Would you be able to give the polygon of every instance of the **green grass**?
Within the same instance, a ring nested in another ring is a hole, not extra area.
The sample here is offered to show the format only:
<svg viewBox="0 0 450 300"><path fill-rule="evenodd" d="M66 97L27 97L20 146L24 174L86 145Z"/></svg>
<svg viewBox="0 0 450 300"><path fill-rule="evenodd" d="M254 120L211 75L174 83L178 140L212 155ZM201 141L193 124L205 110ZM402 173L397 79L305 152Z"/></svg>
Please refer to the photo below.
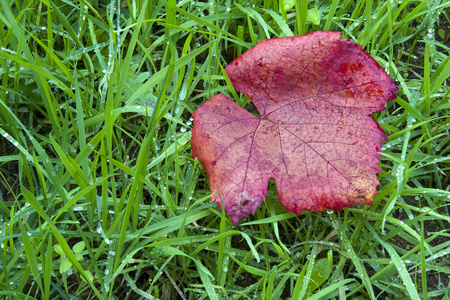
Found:
<svg viewBox="0 0 450 300"><path fill-rule="evenodd" d="M287 299L364 299L449 299L450 217L448 211L450 200L450 90L449 86L450 66L450 2L442 0L430 1L298 1L290 7L288 0L215 1L85 1L48 0L38 1L4 0L0 7L0 243L0 298L11 299ZM278 202L275 185L271 185L265 202L255 214L233 226L230 219L209 200L208 180L199 162L190 155L191 113L202 103L217 93L227 94L244 107L249 100L234 92L222 69L236 57L263 39L307 33L317 30L343 31L342 37L360 43L390 75L400 89L396 100L387 104L387 109L374 116L389 137L382 150L380 185L373 205L326 213L304 212L299 216L287 213Z"/></svg>

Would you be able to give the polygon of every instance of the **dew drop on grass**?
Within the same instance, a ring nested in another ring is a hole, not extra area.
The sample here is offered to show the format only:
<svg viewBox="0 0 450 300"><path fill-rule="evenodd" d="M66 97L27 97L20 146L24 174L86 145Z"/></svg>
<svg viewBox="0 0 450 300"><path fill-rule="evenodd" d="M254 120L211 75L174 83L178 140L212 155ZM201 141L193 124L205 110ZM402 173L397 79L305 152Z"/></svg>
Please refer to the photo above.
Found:
<svg viewBox="0 0 450 300"><path fill-rule="evenodd" d="M430 208L428 207L423 207L422 210L422 212L426 212L430 211Z"/></svg>

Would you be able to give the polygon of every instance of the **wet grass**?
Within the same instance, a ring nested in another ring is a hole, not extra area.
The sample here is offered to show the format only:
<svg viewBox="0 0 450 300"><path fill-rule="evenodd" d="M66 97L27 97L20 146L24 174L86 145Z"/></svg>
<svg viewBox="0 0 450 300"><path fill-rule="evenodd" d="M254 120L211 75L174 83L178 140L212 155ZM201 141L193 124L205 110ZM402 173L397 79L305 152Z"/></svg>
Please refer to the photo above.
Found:
<svg viewBox="0 0 450 300"><path fill-rule="evenodd" d="M6 1L0 3L0 228L1 234L0 297L10 299L226 299L279 299L373 298L449 299L450 218L448 212L450 197L449 39L450 3L446 1L299 1L292 6L286 1L108 1ZM400 89L396 100L387 104L387 109L374 116L389 137L382 150L380 186L373 205L325 213L303 212L299 217L287 212L278 203L275 186L271 185L266 202L251 216L233 227L229 218L209 200L208 180L199 163L190 155L191 113L202 103L219 92L232 97L243 107L249 100L229 90L222 69L236 57L263 39L307 33L318 30L342 31L342 37L360 43L388 73Z"/></svg>

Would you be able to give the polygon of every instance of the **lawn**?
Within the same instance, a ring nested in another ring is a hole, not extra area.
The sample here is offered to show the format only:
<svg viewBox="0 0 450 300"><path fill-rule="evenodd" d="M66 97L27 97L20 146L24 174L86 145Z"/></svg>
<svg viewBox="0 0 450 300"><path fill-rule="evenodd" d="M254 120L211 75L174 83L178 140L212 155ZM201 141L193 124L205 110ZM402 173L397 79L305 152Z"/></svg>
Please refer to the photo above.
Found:
<svg viewBox="0 0 450 300"><path fill-rule="evenodd" d="M449 299L450 255L450 87L450 2L443 0L342 1L272 0L231 1L65 0L2 0L0 6L0 241L1 248L0 299L383 299ZM373 115L388 137L381 150L378 193L371 206L357 206L339 211L288 213L278 200L275 181L270 180L267 198L256 212L233 226L231 219L211 201L208 177L197 159L192 158L190 142L194 110L212 96L223 93L248 110L254 110L250 100L233 90L223 68L263 39L298 35L320 30L341 31L341 37L360 44L390 76L399 89L396 99L385 104L387 109Z"/></svg>

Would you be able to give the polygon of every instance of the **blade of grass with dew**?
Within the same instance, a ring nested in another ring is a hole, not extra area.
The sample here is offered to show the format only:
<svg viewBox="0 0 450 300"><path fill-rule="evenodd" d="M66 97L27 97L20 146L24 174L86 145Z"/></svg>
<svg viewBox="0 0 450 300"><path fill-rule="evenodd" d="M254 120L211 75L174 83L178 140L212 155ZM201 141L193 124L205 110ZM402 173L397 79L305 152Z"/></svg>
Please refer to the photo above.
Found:
<svg viewBox="0 0 450 300"><path fill-rule="evenodd" d="M396 267L410 298L416 300L420 299L416 288L407 270L403 261L395 250L389 244L384 242L375 231L372 226L371 226L366 223L367 227L376 239L388 252L390 256L392 261ZM419 242L420 245L423 242Z"/></svg>
<svg viewBox="0 0 450 300"><path fill-rule="evenodd" d="M18 222L21 234L23 245L24 249L25 247L26 258L32 274L36 283L41 291L42 292L44 292L40 275L39 276L38 264L36 254L34 250L35 248L32 244L29 236L30 232L26 231L23 225L22 226L22 222ZM43 297L48 297L48 296L44 294ZM21 220L26 223L25 219Z"/></svg>

